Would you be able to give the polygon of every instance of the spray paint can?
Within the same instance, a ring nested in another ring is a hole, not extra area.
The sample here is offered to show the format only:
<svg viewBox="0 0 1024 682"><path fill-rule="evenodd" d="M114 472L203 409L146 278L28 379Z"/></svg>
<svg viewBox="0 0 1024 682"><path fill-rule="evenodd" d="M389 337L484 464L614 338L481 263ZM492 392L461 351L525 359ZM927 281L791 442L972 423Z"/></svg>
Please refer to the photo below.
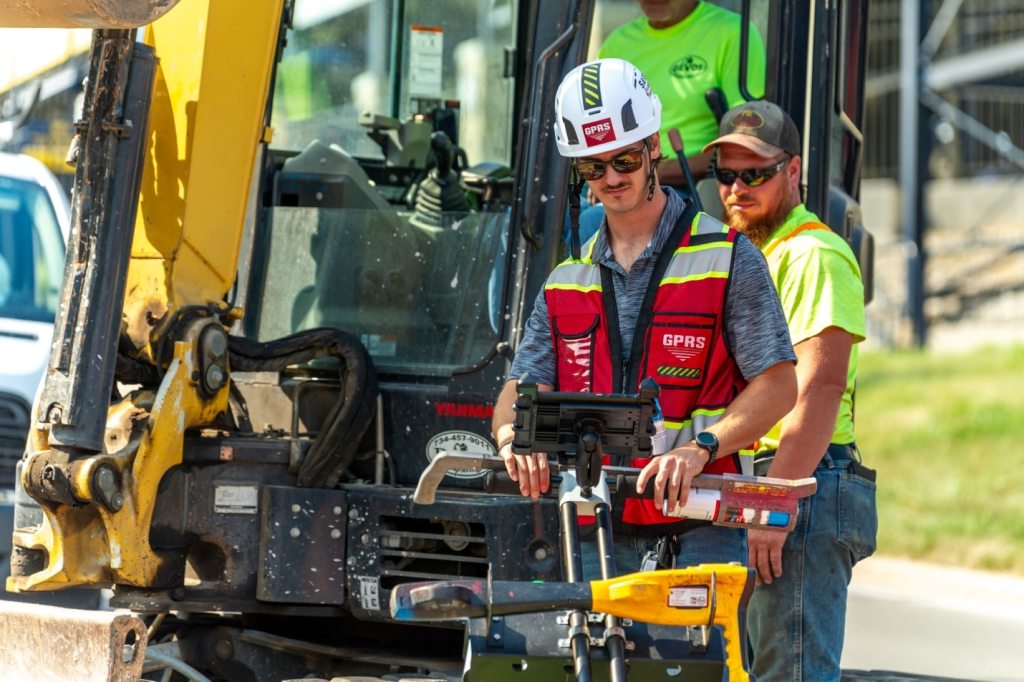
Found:
<svg viewBox="0 0 1024 682"><path fill-rule="evenodd" d="M652 415L655 432L651 440L652 450L652 455L656 456L662 454L667 451L667 435L663 416L659 401L654 398L654 414Z"/></svg>

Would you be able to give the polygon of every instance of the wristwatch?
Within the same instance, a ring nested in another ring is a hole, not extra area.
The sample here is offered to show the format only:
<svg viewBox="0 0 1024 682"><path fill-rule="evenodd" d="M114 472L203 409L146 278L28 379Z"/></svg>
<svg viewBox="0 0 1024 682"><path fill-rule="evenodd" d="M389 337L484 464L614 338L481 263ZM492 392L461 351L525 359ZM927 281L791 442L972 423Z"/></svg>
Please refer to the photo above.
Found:
<svg viewBox="0 0 1024 682"><path fill-rule="evenodd" d="M705 466L715 460L717 456L719 447L719 442L718 438L715 434L708 431L701 431L694 437L693 442L699 447L706 450L709 454L708 460Z"/></svg>

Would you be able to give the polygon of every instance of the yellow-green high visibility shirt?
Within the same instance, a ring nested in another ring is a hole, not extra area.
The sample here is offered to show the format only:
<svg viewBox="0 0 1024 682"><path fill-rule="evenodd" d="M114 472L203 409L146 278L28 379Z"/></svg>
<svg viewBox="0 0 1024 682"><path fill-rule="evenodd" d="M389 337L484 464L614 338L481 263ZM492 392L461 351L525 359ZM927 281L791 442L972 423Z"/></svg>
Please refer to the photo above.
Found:
<svg viewBox="0 0 1024 682"><path fill-rule="evenodd" d="M829 327L835 326L849 332L854 338L849 363L846 388L840 406L831 443L846 444L854 442L853 395L858 363L858 343L865 338L864 291L859 266L850 247L842 237L828 229L818 226L821 220L801 203L791 211L784 222L773 234L763 248L772 278L778 291L794 345L817 335ZM778 447L781 424L776 424L760 442L760 450L774 449Z"/></svg>
<svg viewBox="0 0 1024 682"><path fill-rule="evenodd" d="M609 35L599 50L599 58L622 58L637 66L644 74L662 103L661 154L668 158L676 157L666 133L673 127L678 129L683 140L685 153L690 156L701 153L702 147L717 137L719 125L704 97L709 88L722 88L730 109L745 101L739 91L740 45L741 15L702 1L683 21L663 29L652 28L644 15L619 27ZM756 28L750 24L746 84L753 97L763 97L766 63L764 43Z"/></svg>

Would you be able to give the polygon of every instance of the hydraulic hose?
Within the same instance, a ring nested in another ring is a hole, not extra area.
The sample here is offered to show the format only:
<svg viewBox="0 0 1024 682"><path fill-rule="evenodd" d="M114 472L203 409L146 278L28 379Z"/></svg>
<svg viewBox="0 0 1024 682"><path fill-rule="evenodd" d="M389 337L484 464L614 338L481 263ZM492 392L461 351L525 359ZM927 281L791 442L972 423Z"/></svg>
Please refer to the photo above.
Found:
<svg viewBox="0 0 1024 682"><path fill-rule="evenodd" d="M377 378L372 359L362 343L353 334L332 328L317 328L269 342L260 342L242 337L229 336L230 361L232 369L243 371L276 371L317 358L332 356L342 359L343 367L340 371L341 388L338 401L332 408L323 427L317 435L299 469L297 484L304 487L335 487L348 468L357 452L360 441L373 419L378 391Z"/></svg>

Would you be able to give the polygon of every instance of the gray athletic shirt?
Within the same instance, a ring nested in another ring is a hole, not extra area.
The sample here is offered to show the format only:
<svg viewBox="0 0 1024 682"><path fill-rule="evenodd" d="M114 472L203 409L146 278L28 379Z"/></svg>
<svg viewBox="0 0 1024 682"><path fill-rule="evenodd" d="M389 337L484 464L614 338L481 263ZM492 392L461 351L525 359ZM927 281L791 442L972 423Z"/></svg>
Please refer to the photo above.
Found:
<svg viewBox="0 0 1024 682"><path fill-rule="evenodd" d="M779 362L796 360L783 311L763 255L745 236L739 234L735 242L732 272L726 296L723 324L726 344L742 374L748 381ZM664 190L668 200L652 240L627 273L614 259L606 238L606 222L597 234L594 252L600 265L608 267L612 272L624 359L628 356L643 299L658 256L686 204L675 192ZM537 295L532 313L527 321L523 338L514 358L508 379L519 379L525 372L537 383L554 385L556 375L553 343L544 290Z"/></svg>

